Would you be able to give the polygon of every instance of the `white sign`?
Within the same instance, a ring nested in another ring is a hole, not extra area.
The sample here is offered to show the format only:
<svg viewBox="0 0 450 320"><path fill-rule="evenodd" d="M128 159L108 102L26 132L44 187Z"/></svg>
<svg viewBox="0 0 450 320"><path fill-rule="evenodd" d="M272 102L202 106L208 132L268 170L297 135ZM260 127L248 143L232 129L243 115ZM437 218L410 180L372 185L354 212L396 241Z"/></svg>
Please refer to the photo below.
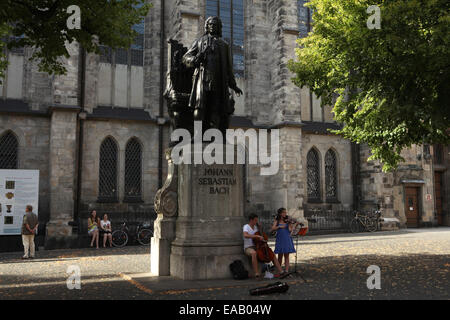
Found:
<svg viewBox="0 0 450 320"><path fill-rule="evenodd" d="M17 235L21 234L21 229L26 206L31 205L35 214L38 214L39 184L39 170L14 170L0 169L0 235Z"/></svg>

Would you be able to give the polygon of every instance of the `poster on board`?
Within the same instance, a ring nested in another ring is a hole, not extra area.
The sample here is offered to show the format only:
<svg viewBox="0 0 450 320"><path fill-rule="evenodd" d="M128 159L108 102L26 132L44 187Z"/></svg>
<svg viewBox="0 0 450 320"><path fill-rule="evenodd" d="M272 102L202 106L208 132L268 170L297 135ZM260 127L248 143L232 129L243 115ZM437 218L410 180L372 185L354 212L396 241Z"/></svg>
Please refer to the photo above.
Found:
<svg viewBox="0 0 450 320"><path fill-rule="evenodd" d="M25 214L25 209L27 205L33 205L33 212L38 215L39 183L39 170L0 169L0 235L20 235L23 218Z"/></svg>

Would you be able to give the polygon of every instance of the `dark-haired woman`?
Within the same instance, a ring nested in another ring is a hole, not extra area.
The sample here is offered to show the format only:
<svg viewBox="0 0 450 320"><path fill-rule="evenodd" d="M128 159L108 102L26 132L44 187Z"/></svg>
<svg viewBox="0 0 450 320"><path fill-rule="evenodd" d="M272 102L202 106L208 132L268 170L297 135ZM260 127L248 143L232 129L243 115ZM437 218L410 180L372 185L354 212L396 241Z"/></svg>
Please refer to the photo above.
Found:
<svg viewBox="0 0 450 320"><path fill-rule="evenodd" d="M278 255L278 261L281 267L282 263L283 255L285 260L285 272L289 272L289 254L296 252L291 234L292 229L295 225L290 224L285 221L286 215L287 217L287 212L285 208L280 208L274 221L272 226L271 231L277 231L275 247L274 253Z"/></svg>
<svg viewBox="0 0 450 320"><path fill-rule="evenodd" d="M98 244L99 240L99 231L96 219L96 212L94 209L91 213L90 217L88 219L88 233L92 238L90 246L93 247L94 240L96 242L96 246L97 250L99 248Z"/></svg>

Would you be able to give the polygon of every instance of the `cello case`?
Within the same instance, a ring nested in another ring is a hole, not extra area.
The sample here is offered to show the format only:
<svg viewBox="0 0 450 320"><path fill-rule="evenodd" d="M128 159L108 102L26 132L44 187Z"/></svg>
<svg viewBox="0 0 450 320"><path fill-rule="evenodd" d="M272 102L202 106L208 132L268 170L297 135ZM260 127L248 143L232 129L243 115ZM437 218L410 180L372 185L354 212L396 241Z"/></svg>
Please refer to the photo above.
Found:
<svg viewBox="0 0 450 320"><path fill-rule="evenodd" d="M275 282L277 283L270 284L266 286L252 289L249 291L250 295L263 295L275 293L284 293L288 291L289 287L287 283L285 281L284 283L280 282Z"/></svg>

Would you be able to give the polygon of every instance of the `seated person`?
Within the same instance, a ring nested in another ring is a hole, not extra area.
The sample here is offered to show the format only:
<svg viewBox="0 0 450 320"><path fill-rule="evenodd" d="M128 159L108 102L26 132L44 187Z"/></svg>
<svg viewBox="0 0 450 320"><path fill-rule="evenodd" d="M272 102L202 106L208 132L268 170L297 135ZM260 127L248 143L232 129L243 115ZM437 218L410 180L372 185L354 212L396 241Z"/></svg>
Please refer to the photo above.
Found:
<svg viewBox="0 0 450 320"><path fill-rule="evenodd" d="M99 232L98 225L96 222L96 212L94 209L91 213L90 217L88 219L88 233L92 238L90 246L93 247L94 242L95 240L97 250L98 248Z"/></svg>
<svg viewBox="0 0 450 320"><path fill-rule="evenodd" d="M109 246L112 247L112 234L111 223L108 219L108 215L104 213L103 220L100 221L101 228L103 231L103 247L106 247L106 240L109 239Z"/></svg>
<svg viewBox="0 0 450 320"><path fill-rule="evenodd" d="M258 226L258 216L255 214L250 214L249 219L249 224L244 225L243 229L244 245L244 251L247 256L251 257L253 270L254 270L255 278L259 279L261 276L258 269L258 261L257 256L256 247L253 242L253 239L260 240L264 240L262 236L256 235L254 234L259 231ZM277 278L284 274L278 261L274 254L274 258L272 261L279 273L273 276Z"/></svg>

